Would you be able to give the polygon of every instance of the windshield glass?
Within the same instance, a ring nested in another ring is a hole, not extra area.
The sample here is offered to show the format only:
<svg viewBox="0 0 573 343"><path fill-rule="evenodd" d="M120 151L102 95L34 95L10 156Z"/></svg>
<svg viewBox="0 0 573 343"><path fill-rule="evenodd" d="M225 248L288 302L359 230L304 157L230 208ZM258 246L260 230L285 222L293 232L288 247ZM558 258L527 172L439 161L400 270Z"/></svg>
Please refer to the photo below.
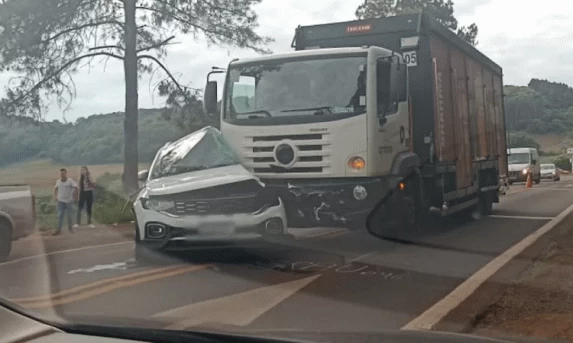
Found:
<svg viewBox="0 0 573 343"><path fill-rule="evenodd" d="M225 118L232 119L240 119L272 117L345 114L350 115L364 113L366 106L366 56L355 56L349 57L339 56L331 58L319 58L303 60L293 60L234 66L229 71L226 99Z"/></svg>
<svg viewBox="0 0 573 343"><path fill-rule="evenodd" d="M176 142L169 144L159 151L151 169L150 178L153 179L201 170L209 169L232 165L239 164L239 159L216 128L207 128L187 136Z"/></svg>
<svg viewBox="0 0 573 343"><path fill-rule="evenodd" d="M280 343L282 338L292 343L472 343L473 335L516 343L573 342L573 0L0 0L0 343L103 343L95 337L85 337L90 328L105 337L121 336L119 342L201 343L205 342ZM219 332L247 336L240 339L213 336ZM465 335L439 335L440 329Z"/></svg>
<svg viewBox="0 0 573 343"><path fill-rule="evenodd" d="M526 153L513 153L508 156L508 163L511 164L529 164L530 162L530 154Z"/></svg>

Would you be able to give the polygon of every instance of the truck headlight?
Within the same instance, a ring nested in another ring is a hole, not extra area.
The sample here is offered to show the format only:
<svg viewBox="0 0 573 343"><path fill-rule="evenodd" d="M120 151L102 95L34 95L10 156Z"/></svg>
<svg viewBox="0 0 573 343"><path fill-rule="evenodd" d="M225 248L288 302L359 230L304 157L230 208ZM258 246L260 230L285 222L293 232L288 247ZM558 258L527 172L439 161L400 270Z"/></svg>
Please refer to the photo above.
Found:
<svg viewBox="0 0 573 343"><path fill-rule="evenodd" d="M348 167L354 170L362 170L365 168L366 164L365 160L363 158L356 156L351 158L348 161Z"/></svg>
<svg viewBox="0 0 573 343"><path fill-rule="evenodd" d="M143 208L146 209L158 211L166 211L171 209L175 207L175 205L174 201L167 201L163 200L151 199L142 198L141 200Z"/></svg>
<svg viewBox="0 0 573 343"><path fill-rule="evenodd" d="M524 170L523 168L522 174L524 175L528 174L529 170L530 169L526 168Z"/></svg>

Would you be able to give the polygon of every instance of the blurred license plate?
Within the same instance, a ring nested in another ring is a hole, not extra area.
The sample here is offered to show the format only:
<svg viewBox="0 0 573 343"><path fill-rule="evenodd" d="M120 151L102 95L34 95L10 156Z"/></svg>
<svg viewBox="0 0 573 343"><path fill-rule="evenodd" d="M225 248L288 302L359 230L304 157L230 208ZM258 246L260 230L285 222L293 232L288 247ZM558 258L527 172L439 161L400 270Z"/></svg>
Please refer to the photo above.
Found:
<svg viewBox="0 0 573 343"><path fill-rule="evenodd" d="M201 234L210 235L229 235L233 233L234 231L232 223L205 223L200 226L200 232Z"/></svg>

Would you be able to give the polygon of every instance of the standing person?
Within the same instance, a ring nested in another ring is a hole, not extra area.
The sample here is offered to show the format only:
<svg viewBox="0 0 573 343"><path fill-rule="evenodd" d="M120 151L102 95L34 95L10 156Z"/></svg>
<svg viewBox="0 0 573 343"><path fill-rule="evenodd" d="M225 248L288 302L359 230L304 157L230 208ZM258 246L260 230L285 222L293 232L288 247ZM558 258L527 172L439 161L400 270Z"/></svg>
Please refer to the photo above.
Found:
<svg viewBox="0 0 573 343"><path fill-rule="evenodd" d="M67 176L67 170L63 167L60 171L60 177L57 181L54 190L54 198L57 202L58 218L58 228L54 235L59 235L61 233L64 222L64 217L67 217L69 231L73 234L72 220L73 203L78 199L78 186L75 181Z"/></svg>
<svg viewBox="0 0 573 343"><path fill-rule="evenodd" d="M95 185L91 177L91 175L87 167L88 166L81 166L81 175L79 183L79 190L80 188L79 199L77 217L77 222L76 226L81 225L81 219L82 211L85 204L87 215L87 222L90 228L96 227L92 223L92 208L94 199L94 195Z"/></svg>

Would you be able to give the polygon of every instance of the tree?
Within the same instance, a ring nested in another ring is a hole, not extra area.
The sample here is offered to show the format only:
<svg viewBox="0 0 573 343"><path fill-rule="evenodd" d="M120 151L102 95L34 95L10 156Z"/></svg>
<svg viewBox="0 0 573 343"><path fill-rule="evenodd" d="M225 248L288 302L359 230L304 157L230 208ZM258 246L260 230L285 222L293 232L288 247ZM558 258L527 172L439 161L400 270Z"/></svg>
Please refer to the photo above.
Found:
<svg viewBox="0 0 573 343"><path fill-rule="evenodd" d="M162 60L167 53L166 47L172 43L177 34L191 34L195 37L205 37L209 44L230 45L262 52L268 52L263 48L271 39L256 34L257 16L252 7L263 0L40 0L0 0L0 72L13 72L17 75L6 88L6 97L0 101L0 114L11 115L29 115L38 119L42 118L47 106L46 99L55 98L61 106L69 106L76 93L72 76L78 69L95 62L117 60L123 63L125 86L124 153L124 185L127 191L137 189L138 141L138 79L141 73L152 72L158 69L164 75L166 87L184 97L191 102L196 101L191 93L179 84Z"/></svg>
<svg viewBox="0 0 573 343"><path fill-rule="evenodd" d="M467 27L466 26L458 27L458 22L454 15L454 5L452 0L397 0L393 1L383 0L365 0L357 9L355 14L358 19L378 18L392 16L400 14L416 13L424 10L432 15L439 22L454 32L463 39L474 46L478 43L476 39L478 34L478 26L474 23Z"/></svg>

